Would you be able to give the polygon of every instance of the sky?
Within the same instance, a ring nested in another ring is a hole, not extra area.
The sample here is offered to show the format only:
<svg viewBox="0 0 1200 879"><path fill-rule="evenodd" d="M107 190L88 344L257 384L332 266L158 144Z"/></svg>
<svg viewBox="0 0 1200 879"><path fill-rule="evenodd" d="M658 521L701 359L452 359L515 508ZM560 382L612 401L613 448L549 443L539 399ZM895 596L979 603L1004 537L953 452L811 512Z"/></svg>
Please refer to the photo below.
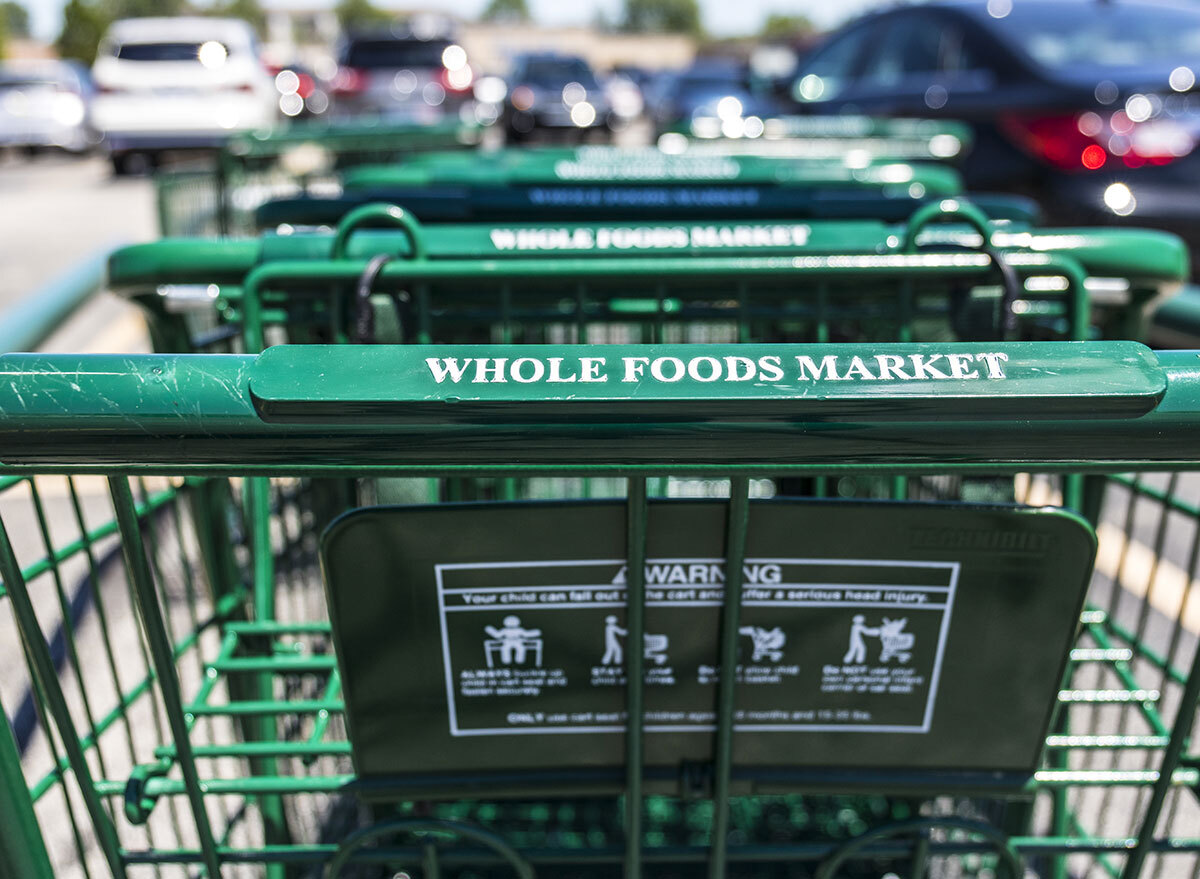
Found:
<svg viewBox="0 0 1200 879"><path fill-rule="evenodd" d="M717 36L732 36L755 33L769 13L803 14L822 28L833 27L864 8L877 4L880 0L842 0L834 4L826 0L704 0L699 0L704 25L709 32ZM561 0L527 0L527 4L536 22L547 26L584 25L593 22L597 12L602 11L608 19L616 19L623 5L622 0L576 0L567 4ZM413 8L444 11L468 18L478 15L487 0L417 0L407 3L402 0L375 0L379 7L400 11ZM61 10L65 0L21 0L29 7L34 36L48 41L56 36L61 24ZM297 7L309 8L321 4L323 0L260 0L267 9ZM336 0L325 0L331 7Z"/></svg>

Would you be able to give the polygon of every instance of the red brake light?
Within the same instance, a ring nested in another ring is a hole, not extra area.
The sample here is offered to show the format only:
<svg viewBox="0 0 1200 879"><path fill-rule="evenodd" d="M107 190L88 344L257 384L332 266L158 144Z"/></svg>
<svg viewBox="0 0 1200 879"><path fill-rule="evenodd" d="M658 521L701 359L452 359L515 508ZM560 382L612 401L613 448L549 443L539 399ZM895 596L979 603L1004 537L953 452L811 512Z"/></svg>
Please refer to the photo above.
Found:
<svg viewBox="0 0 1200 879"><path fill-rule="evenodd" d="M1088 168L1095 169L1104 165L1095 150L1103 152L1106 161L1108 153L1098 137L1082 133L1075 114L1059 116L1039 117L1029 117L1012 114L1002 118L1001 126L1008 135L1028 152L1061 170L1072 171Z"/></svg>
<svg viewBox="0 0 1200 879"><path fill-rule="evenodd" d="M1083 166L1089 170L1095 170L1100 168L1106 163L1108 156L1104 148L1096 144L1091 144L1083 149L1081 156L1081 162Z"/></svg>
<svg viewBox="0 0 1200 879"><path fill-rule="evenodd" d="M339 69L332 82L332 90L338 94L354 94L362 92L367 87L367 76L363 71L348 67Z"/></svg>
<svg viewBox="0 0 1200 879"><path fill-rule="evenodd" d="M1119 162L1130 168L1137 168L1146 164L1163 165L1189 153L1195 145L1195 139L1171 120L1158 117L1134 123L1122 109L1111 113L1101 112L1036 117L1010 114L1001 118L1001 129L1025 151L1059 169L1066 171L1094 171Z"/></svg>
<svg viewBox="0 0 1200 879"><path fill-rule="evenodd" d="M440 75L440 81L447 91L456 92L465 92L470 88L474 80L474 74L469 65L465 65L455 70L443 69Z"/></svg>

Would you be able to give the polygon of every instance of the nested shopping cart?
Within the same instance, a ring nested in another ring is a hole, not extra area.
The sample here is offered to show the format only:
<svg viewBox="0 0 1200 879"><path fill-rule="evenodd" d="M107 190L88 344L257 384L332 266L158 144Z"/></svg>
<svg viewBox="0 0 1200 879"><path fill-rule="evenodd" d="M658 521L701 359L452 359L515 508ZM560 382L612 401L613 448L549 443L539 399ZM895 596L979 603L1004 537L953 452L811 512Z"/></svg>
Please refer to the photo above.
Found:
<svg viewBox="0 0 1200 879"><path fill-rule="evenodd" d="M619 339L729 340L916 339L995 333L999 304L1006 300L1025 337L1086 338L1090 332L1111 338L1138 338L1147 307L1176 288L1188 272L1184 245L1174 236L1143 230L1034 229L1011 223L993 224L967 202L945 200L917 211L903 226L874 221L771 221L516 224L425 225L394 205L369 205L355 210L332 232L265 236L260 240L171 240L123 248L109 260L109 285L144 307L160 351L206 350L242 333L244 287L258 287L285 263L286 279L255 294L254 333L264 321L276 327L275 340L311 341L522 340ZM389 292L372 290L379 271L406 282ZM1004 274L994 269L994 254L1003 254Z"/></svg>
<svg viewBox="0 0 1200 879"><path fill-rule="evenodd" d="M269 198L308 192L328 192L335 173L355 165L402 161L417 152L460 150L477 146L481 135L477 125L451 120L434 124L363 124L344 121L295 123L285 128L240 133L223 146L211 165L165 170L155 176L159 230L162 235L246 234L252 231L252 211Z"/></svg>
<svg viewBox="0 0 1200 879"><path fill-rule="evenodd" d="M1152 289L1154 271L1119 271L1081 244L985 252L986 226L923 252L855 252L785 257L472 260L423 254L420 228L356 231L357 219L336 235L299 240L284 259L218 242L124 252L113 273L143 303L170 302L168 284L215 285L216 330L202 339L151 305L162 350L261 349L265 341L404 343L277 346L264 353L90 358L12 355L0 396L7 501L0 510L19 558L0 558L30 677L9 694L24 780L8 785L19 871L48 873L37 838L61 867L233 875L439 875L872 875L1035 870L1043 874L1195 869L1195 766L1187 749L1195 696L1189 434L1194 422L1189 355L1156 356L1131 343L1018 344L997 338L1085 338L1094 331L1086 280L1098 269ZM778 692L823 694L794 704L758 698ZM1102 542L1091 585L1093 528ZM79 524L64 535L56 506Z"/></svg>
<svg viewBox="0 0 1200 879"><path fill-rule="evenodd" d="M739 113L722 118L714 114L694 116L691 121L660 135L657 146L665 152L719 155L753 155L801 158L823 158L868 157L875 160L926 161L954 162L963 158L972 146L973 132L969 126L949 120L883 118L843 115L744 117Z"/></svg>
<svg viewBox="0 0 1200 879"><path fill-rule="evenodd" d="M775 156L674 154L654 149L586 148L573 149L533 149L426 156L402 165L359 166L341 175L339 191L313 196L287 197L264 202L254 213L258 229L336 224L351 208L375 201L395 201L425 222L717 219L780 217L905 219L921 204L963 194L961 179L954 169L944 164L846 159L798 159ZM991 195L974 197L994 217L1028 222L1036 217L1036 206L1024 198Z"/></svg>
<svg viewBox="0 0 1200 879"><path fill-rule="evenodd" d="M0 359L1 572L8 658L2 701L17 723L0 727L0 856L9 875L256 875L848 876L907 875L1192 875L1200 854L1194 726L1200 679L1194 576L1200 538L1196 510L1197 352L1154 353L1132 342L282 346L258 355L8 355ZM392 481L484 478L610 480L617 489L592 499L379 505L376 495ZM902 478L906 501L781 497L786 480L877 478ZM1020 503L946 501L938 479L1006 473ZM1089 474L1080 514L1060 510L1064 475ZM666 480L707 487L707 497L661 497ZM330 524L333 485L350 500ZM78 527L50 527L71 510Z"/></svg>

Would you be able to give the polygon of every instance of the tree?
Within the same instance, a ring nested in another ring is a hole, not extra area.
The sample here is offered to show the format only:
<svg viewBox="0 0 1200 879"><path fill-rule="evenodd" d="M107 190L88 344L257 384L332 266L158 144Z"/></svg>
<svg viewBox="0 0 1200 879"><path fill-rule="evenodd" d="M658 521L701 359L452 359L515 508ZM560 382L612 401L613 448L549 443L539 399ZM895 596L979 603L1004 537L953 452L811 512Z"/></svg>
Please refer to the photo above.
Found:
<svg viewBox="0 0 1200 879"><path fill-rule="evenodd" d="M491 0L480 16L481 21L496 23L512 24L528 22L531 18L525 0Z"/></svg>
<svg viewBox="0 0 1200 879"><path fill-rule="evenodd" d="M63 25L55 43L60 56L90 65L94 62L100 40L111 23L119 19L143 17L172 16L185 14L192 8L187 0L68 0L63 10ZM230 0L230 5L240 5L240 0Z"/></svg>
<svg viewBox="0 0 1200 879"><path fill-rule="evenodd" d="M63 26L55 44L60 56L66 59L74 59L90 66L95 59L99 43L111 20L110 16L95 3L87 0L69 0L63 11Z"/></svg>
<svg viewBox="0 0 1200 879"><path fill-rule="evenodd" d="M760 33L760 39L780 42L811 37L817 30L806 16L774 13L767 16Z"/></svg>
<svg viewBox="0 0 1200 879"><path fill-rule="evenodd" d="M221 17L238 18L249 22L261 36L265 32L266 24L266 13L258 0L219 0L206 10L207 14Z"/></svg>
<svg viewBox="0 0 1200 879"><path fill-rule="evenodd" d="M111 21L128 18L144 17L175 16L184 14L189 11L188 3L184 0L105 0L103 6Z"/></svg>
<svg viewBox="0 0 1200 879"><path fill-rule="evenodd" d="M14 0L6 0L0 3L0 28L10 37L26 38L30 36L30 25L28 8Z"/></svg>
<svg viewBox="0 0 1200 879"><path fill-rule="evenodd" d="M392 20L392 16L388 13L375 7L369 0L340 0L334 10L343 31L368 28L388 23Z"/></svg>
<svg viewBox="0 0 1200 879"><path fill-rule="evenodd" d="M703 32L697 0L626 0L625 15L622 29L628 32L672 32L700 36Z"/></svg>

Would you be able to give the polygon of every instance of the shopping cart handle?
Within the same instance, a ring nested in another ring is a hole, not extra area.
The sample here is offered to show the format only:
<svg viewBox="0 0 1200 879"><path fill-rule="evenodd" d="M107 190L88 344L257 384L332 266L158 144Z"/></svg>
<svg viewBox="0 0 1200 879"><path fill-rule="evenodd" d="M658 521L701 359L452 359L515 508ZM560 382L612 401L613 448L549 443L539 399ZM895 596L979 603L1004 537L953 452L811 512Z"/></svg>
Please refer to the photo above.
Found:
<svg viewBox="0 0 1200 879"><path fill-rule="evenodd" d="M986 467L988 473L1089 462L1096 469L1200 466L1200 351L1150 351L1135 343L1020 343L967 346L692 346L434 347L339 346L272 349L262 355L112 355L12 354L0 356L0 468L121 464L131 462L287 469L361 466L402 469L470 466L587 468L611 465L711 472L730 467L833 470L867 466L948 472ZM544 382L473 383L477 363L462 358L503 358L526 379L537 369L528 359L543 357ZM951 379L880 379L881 363L863 355L897 357L911 375L916 354ZM956 380L946 354L992 354L1006 378L989 378L989 359L956 360L969 373ZM756 379L744 382L704 382L714 365L756 370ZM650 374L652 381L623 382L625 368ZM585 383L567 365L610 380ZM428 360L446 373L438 384Z"/></svg>
<svg viewBox="0 0 1200 879"><path fill-rule="evenodd" d="M508 423L674 421L980 420L1017 417L1031 420L1138 417L1152 410L1166 392L1167 378L1152 350L1132 342L1066 343L948 343L944 344L529 346L280 346L261 353L251 369L249 388L255 407L265 422L336 423L346 420L382 423Z"/></svg>

